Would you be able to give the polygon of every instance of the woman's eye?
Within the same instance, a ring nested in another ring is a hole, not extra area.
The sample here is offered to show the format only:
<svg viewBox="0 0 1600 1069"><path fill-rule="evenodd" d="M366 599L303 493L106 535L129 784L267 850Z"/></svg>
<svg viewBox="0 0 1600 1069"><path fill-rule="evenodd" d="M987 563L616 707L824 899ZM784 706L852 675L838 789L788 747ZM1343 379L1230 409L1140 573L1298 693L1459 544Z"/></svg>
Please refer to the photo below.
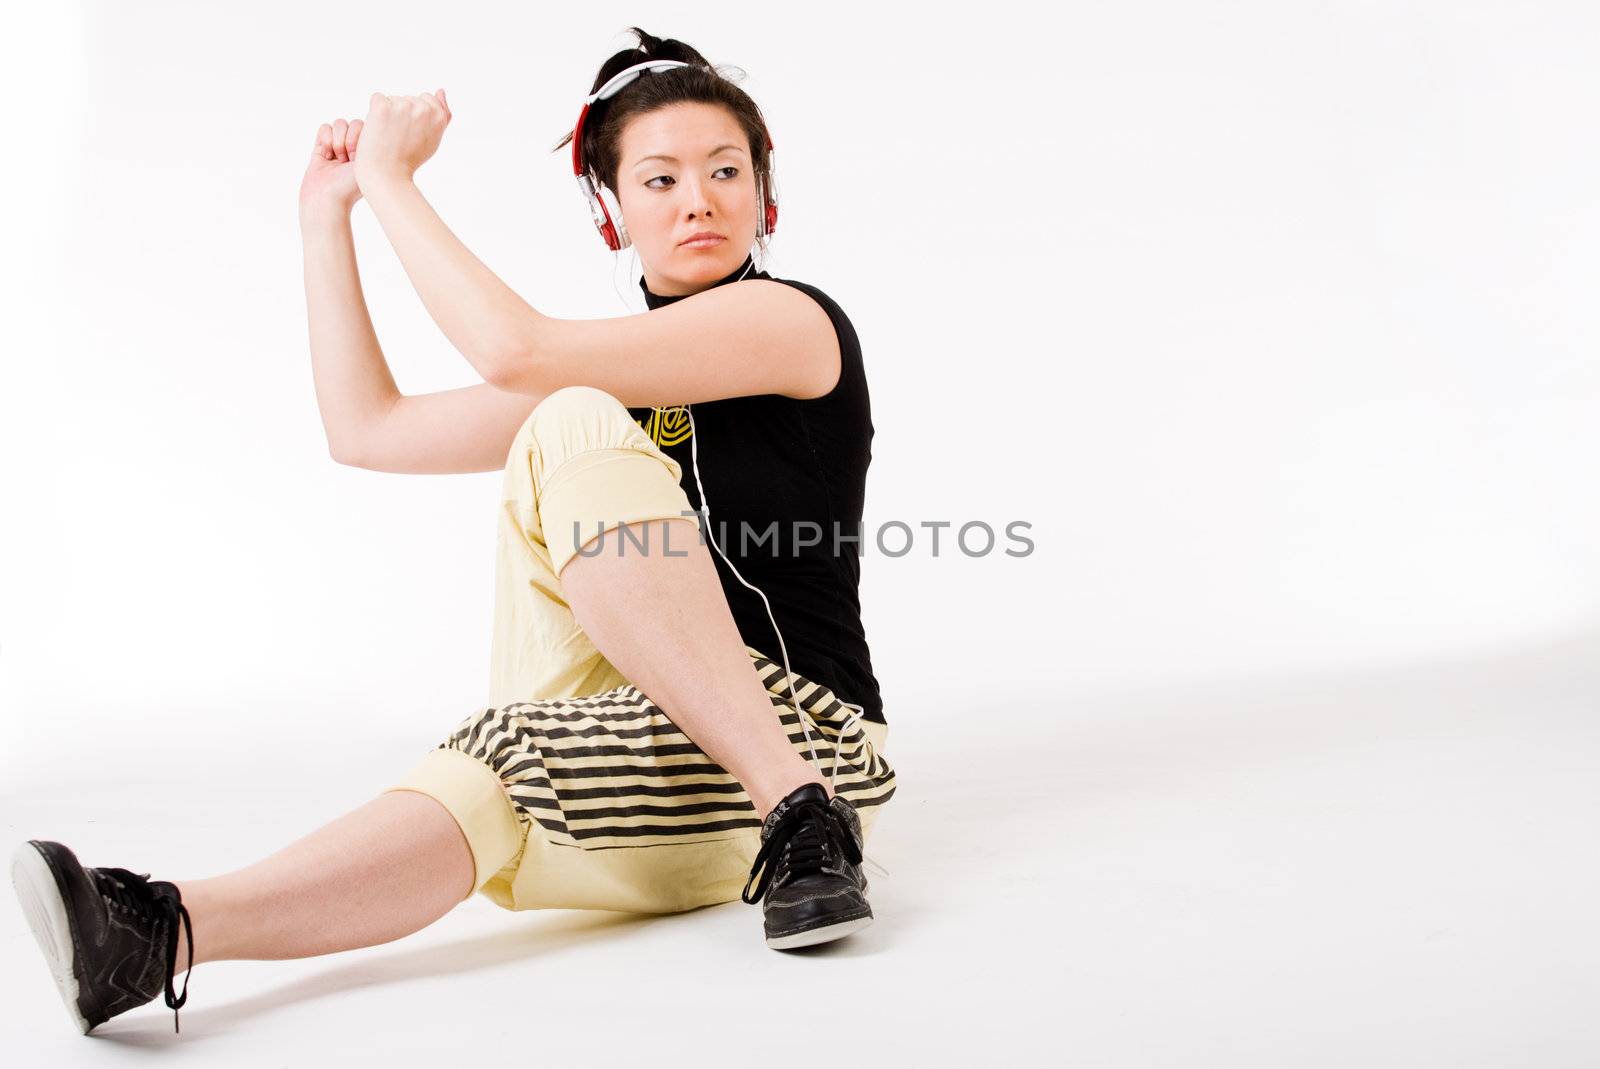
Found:
<svg viewBox="0 0 1600 1069"><path fill-rule="evenodd" d="M651 183L656 182L662 179L672 180L671 176L661 175L646 181L644 185L649 188L663 189L667 186L652 186ZM738 168L732 164L718 169L718 173L721 171L732 171L737 172Z"/></svg>

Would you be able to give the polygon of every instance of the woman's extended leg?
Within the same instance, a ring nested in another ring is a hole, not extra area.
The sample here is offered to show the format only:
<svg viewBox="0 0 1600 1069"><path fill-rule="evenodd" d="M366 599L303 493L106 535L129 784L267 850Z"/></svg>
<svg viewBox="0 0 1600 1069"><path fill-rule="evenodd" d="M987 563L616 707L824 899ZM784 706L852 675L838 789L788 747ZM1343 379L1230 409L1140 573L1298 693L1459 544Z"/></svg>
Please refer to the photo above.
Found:
<svg viewBox="0 0 1600 1069"><path fill-rule="evenodd" d="M195 962L231 959L271 960L313 956L385 943L427 927L470 895L474 876L473 858L456 820L436 800L412 790L395 790L383 794L260 861L232 873L201 880L176 881L191 918ZM188 965L188 949L180 926L177 958L179 972Z"/></svg>

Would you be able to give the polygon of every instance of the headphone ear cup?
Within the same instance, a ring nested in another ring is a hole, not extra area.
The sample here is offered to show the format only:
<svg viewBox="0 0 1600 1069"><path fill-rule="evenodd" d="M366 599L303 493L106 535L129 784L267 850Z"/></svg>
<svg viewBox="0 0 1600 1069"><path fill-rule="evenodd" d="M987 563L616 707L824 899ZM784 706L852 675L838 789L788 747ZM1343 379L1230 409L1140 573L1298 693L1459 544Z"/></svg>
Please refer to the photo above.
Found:
<svg viewBox="0 0 1600 1069"><path fill-rule="evenodd" d="M607 236L607 245L617 252L630 247L631 239L628 235L620 206L612 191L602 184L598 189L597 195L610 222L616 238L614 242Z"/></svg>
<svg viewBox="0 0 1600 1069"><path fill-rule="evenodd" d="M770 237L775 229L777 221L777 208L776 195L771 176L767 175L758 182L758 186L760 205L758 209L758 230L764 238Z"/></svg>
<svg viewBox="0 0 1600 1069"><path fill-rule="evenodd" d="M776 227L777 221L777 206L776 201L768 201L765 216L765 221L766 233L770 237Z"/></svg>

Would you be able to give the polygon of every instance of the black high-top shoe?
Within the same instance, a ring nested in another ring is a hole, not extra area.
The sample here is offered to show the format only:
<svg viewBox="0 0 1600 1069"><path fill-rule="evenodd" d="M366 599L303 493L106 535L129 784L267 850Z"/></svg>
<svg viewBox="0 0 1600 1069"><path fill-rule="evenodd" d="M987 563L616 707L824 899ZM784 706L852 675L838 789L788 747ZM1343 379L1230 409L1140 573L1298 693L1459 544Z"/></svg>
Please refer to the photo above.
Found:
<svg viewBox="0 0 1600 1069"><path fill-rule="evenodd" d="M187 975L182 996L174 995L173 983L178 921L181 916L189 943L189 965L193 965L191 922L176 885L118 868L85 868L69 848L57 842L30 840L18 847L12 858L12 880L25 915L76 1026L84 1034L114 1016L147 1003L164 990L166 1005L174 1010L175 1032L178 1028L177 1011L187 999Z"/></svg>
<svg viewBox="0 0 1600 1069"><path fill-rule="evenodd" d="M747 905L762 901L766 945L775 949L794 948L838 939L871 924L873 915L865 894L868 884L861 868L864 844L859 818L852 804L840 795L830 799L821 784L807 783L782 799L762 822L762 843L741 898ZM753 894L750 887L762 874Z"/></svg>

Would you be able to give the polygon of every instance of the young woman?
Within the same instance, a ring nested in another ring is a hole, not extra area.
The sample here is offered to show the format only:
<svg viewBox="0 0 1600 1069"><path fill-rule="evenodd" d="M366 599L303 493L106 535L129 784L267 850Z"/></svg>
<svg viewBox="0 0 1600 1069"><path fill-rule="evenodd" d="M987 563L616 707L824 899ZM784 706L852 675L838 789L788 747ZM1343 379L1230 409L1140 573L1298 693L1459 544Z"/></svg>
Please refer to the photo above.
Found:
<svg viewBox="0 0 1600 1069"><path fill-rule="evenodd" d="M246 869L204 880L162 881L121 868L85 868L64 844L33 839L17 847L12 872L21 903L80 1031L163 995L175 1012L174 974L202 961L304 957L385 943L425 927L477 891L507 909L584 908L667 913L734 899L762 903L767 946L784 949L839 938L871 922L862 849L875 817L896 787L882 750L887 732L857 600L863 494L873 428L859 342L841 308L818 288L754 269L776 222L769 133L754 102L687 45L633 30L640 43L605 62L567 144L607 246L638 251L646 313L601 320L558 320L528 306L455 239L411 180L436 149L450 115L445 93L372 98L367 119L321 126L299 197L315 390L334 459L392 473L502 471L490 699L377 798ZM398 393L365 310L348 219L358 199L367 199L431 314L485 382L414 397Z"/></svg>

